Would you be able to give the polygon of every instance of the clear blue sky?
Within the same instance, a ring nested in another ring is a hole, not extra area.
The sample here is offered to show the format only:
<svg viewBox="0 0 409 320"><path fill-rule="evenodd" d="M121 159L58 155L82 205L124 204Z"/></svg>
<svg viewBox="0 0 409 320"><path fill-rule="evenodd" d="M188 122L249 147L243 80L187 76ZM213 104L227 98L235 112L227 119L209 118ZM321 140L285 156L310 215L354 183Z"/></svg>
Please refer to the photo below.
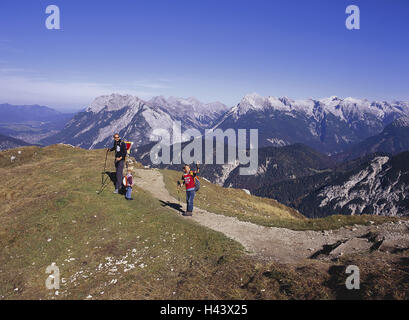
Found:
<svg viewBox="0 0 409 320"><path fill-rule="evenodd" d="M317 98L335 95L342 97L349 96L381 100L409 99L409 0L279 0L123 0L119 1L61 0L0 0L0 102L42 104L61 109L72 109L87 106L97 95L115 92L135 94L145 98L155 95L194 96L205 102L218 100L232 106L248 93L296 98ZM361 29L352 31L345 29L346 7L351 4L359 5L361 13ZM46 16L45 8L51 4L58 5L61 11L61 30L46 30L45 25Z"/></svg>

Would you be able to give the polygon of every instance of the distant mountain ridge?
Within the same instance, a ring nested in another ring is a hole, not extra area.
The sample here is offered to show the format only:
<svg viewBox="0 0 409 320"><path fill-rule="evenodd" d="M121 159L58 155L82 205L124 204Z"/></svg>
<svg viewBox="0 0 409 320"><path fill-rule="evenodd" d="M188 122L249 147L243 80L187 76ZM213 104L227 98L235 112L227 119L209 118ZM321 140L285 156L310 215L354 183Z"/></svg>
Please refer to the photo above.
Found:
<svg viewBox="0 0 409 320"><path fill-rule="evenodd" d="M393 155L409 150L409 117L402 117L397 119L385 127L383 131L377 135L370 137L346 150L345 152L335 155L333 158L339 162L351 160L373 153L384 152Z"/></svg>
<svg viewBox="0 0 409 320"><path fill-rule="evenodd" d="M342 99L334 96L329 98L317 100L312 99L300 100L293 100L286 97L277 98L273 97L262 97L256 94L245 95L240 103L231 109L219 122L216 127L221 129L234 128L257 128L259 132L259 146L281 146L296 143L302 143L328 154L333 154L344 151L348 147L369 137L380 133L386 125L403 116L409 116L409 102L371 102L367 100L350 98Z"/></svg>
<svg viewBox="0 0 409 320"><path fill-rule="evenodd" d="M112 94L96 98L86 110L77 114L60 133L43 140L45 144L60 142L68 143L86 148L97 148L107 146L112 135L116 131L139 146L152 142L151 132L155 129L163 129L170 131L175 121L181 121L182 130L193 128L202 132L206 129L259 129L259 147L272 146L282 146L298 143L302 143L329 155L343 152L353 145L379 133L389 124L400 117L409 116L409 103L400 101L390 102L371 102L365 99L343 98L334 97L316 100L312 99L294 100L287 97L276 98L272 97L262 97L256 94L248 94L235 106L230 108L219 102L205 104L194 98L156 97L146 101L129 95Z"/></svg>
<svg viewBox="0 0 409 320"><path fill-rule="evenodd" d="M211 127L218 118L228 110L227 106L218 102L203 104L193 97L188 99L171 97L167 99L162 96L146 101L134 96L126 95L112 94L96 98L90 106L83 112L78 113L66 126L63 130L56 135L43 140L47 144L62 142L71 144L86 148L99 148L107 146L111 143L113 133L117 132L123 137L132 141L139 146L147 144L157 138L151 136L154 129L162 129L171 132L173 125L180 120L182 131L193 128L203 132L206 128Z"/></svg>
<svg viewBox="0 0 409 320"><path fill-rule="evenodd" d="M3 135L0 134L0 150L5 150L20 147L32 145L24 141Z"/></svg>
<svg viewBox="0 0 409 320"><path fill-rule="evenodd" d="M56 133L63 128L68 121L72 118L73 114L65 113L60 112L49 107L37 105L13 105L5 103L7 104L0 104L0 134L1 134L22 140L30 144L37 144L40 140Z"/></svg>
<svg viewBox="0 0 409 320"><path fill-rule="evenodd" d="M0 123L19 123L39 121L42 122L53 121L57 121L61 119L65 119L72 116L71 114L63 113L46 106L34 105L13 105L7 103L3 104L0 104Z"/></svg>

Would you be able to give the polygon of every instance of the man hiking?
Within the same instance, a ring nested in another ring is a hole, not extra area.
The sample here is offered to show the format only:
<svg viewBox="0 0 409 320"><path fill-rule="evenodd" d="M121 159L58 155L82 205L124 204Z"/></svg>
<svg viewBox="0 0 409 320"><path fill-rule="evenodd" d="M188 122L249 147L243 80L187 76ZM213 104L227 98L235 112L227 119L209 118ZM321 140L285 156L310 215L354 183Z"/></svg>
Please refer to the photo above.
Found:
<svg viewBox="0 0 409 320"><path fill-rule="evenodd" d="M186 188L186 195L187 209L185 213L182 215L187 216L192 216L193 208L193 203L195 195L196 189L196 177L199 172L199 167L197 163L197 170L195 171L191 170L189 165L185 164L183 168L184 173L181 179L182 183L178 179L177 183L178 187L182 187L184 184Z"/></svg>
<svg viewBox="0 0 409 320"><path fill-rule="evenodd" d="M116 178L116 187L114 193L119 193L120 189L122 188L123 172L125 160L127 153L126 143L122 142L118 133L115 133L113 137L114 137L114 144L112 148L108 149L110 152L115 151L115 156Z"/></svg>

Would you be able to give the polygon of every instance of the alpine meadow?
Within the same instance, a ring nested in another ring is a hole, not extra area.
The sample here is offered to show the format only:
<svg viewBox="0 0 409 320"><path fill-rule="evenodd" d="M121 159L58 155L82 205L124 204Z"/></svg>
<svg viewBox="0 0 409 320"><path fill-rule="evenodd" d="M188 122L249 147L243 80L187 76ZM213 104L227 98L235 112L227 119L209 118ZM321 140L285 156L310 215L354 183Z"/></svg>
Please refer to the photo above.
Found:
<svg viewBox="0 0 409 320"><path fill-rule="evenodd" d="M0 5L0 274L0 304L33 301L30 306L52 307L52 300L65 300L54 315L77 313L73 300L84 300L84 306L94 308L93 317L121 311L129 306L133 316L196 318L223 316L254 318L256 313L273 315L281 305L287 315L312 307L314 315L325 314L312 300L328 305L333 300L394 300L409 300L409 93L409 41L403 41L409 33L409 2L405 0L333 0L277 0L123 1L3 0ZM379 303L360 308L366 312L389 306ZM335 310L351 314L349 304ZM12 305L14 312L27 309Z"/></svg>

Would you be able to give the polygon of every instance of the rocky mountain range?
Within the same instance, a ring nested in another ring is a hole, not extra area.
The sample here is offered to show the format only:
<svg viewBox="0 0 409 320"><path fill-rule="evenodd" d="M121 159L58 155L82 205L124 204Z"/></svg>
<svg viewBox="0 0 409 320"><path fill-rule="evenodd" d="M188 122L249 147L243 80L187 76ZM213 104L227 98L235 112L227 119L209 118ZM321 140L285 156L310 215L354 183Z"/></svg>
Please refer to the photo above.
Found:
<svg viewBox="0 0 409 320"><path fill-rule="evenodd" d="M212 127L215 123L228 109L224 104L217 102L205 104L194 98L187 99L171 97L167 99L161 96L155 97L148 101L129 95L124 96L115 94L96 98L86 110L77 114L65 127L60 133L41 141L46 144L63 142L89 149L105 147L112 142L112 136L116 131L123 137L134 142L138 147L159 139L151 134L156 129L167 130L171 135L174 124L180 121L182 131L193 128L203 133L206 128Z"/></svg>
<svg viewBox="0 0 409 320"><path fill-rule="evenodd" d="M374 153L381 152L385 152L392 155L408 150L409 150L409 117L401 117L385 127L383 131L378 135L372 136L357 144L352 146L344 152L338 154L333 157L336 161L341 162L351 160Z"/></svg>
<svg viewBox="0 0 409 320"><path fill-rule="evenodd" d="M277 98L273 97L262 97L256 94L245 95L240 103L231 109L218 123L216 127L222 129L255 128L259 129L259 146L282 146L297 143L302 143L328 154L333 154L341 152L351 146L364 140L369 137L381 133L384 127L396 119L409 115L409 102L371 102L367 100L350 98L342 99L334 96L329 98L317 100L313 99L299 100L293 100L286 97Z"/></svg>
<svg viewBox="0 0 409 320"><path fill-rule="evenodd" d="M298 209L305 215L309 217L322 217L334 214L345 214L349 215L368 214L394 216L409 215L409 152L407 151L393 156L379 153L373 154L344 163L315 174L271 184L254 190L254 194L274 198L281 202Z"/></svg>
<svg viewBox="0 0 409 320"><path fill-rule="evenodd" d="M96 98L86 110L77 114L62 131L55 135L43 140L44 144L63 142L87 148L99 148L108 144L112 135L116 131L139 146L143 145L155 140L151 135L154 129L164 129L170 132L175 121L181 121L182 131L193 127L203 133L205 129L258 129L259 137L259 147L280 146L301 143L328 154L339 153L370 137L381 133L384 128L398 118L409 116L409 102L375 102L350 98L342 99L335 97L317 100L312 99L294 100L284 97L278 98L264 97L254 94L247 95L235 106L230 108L219 102L205 104L194 98L185 99L172 97L168 98L161 96L145 101L137 97L113 94Z"/></svg>
<svg viewBox="0 0 409 320"><path fill-rule="evenodd" d="M377 156L363 166L359 168L346 173L343 180L330 182L324 187L311 194L304 200L307 206L314 206L316 212L315 216L326 216L328 212L356 215L357 214L369 214L395 216L400 216L409 215L409 152L405 152L392 157L388 156ZM308 204L309 199L313 199L312 203ZM301 203L300 208L305 206Z"/></svg>

